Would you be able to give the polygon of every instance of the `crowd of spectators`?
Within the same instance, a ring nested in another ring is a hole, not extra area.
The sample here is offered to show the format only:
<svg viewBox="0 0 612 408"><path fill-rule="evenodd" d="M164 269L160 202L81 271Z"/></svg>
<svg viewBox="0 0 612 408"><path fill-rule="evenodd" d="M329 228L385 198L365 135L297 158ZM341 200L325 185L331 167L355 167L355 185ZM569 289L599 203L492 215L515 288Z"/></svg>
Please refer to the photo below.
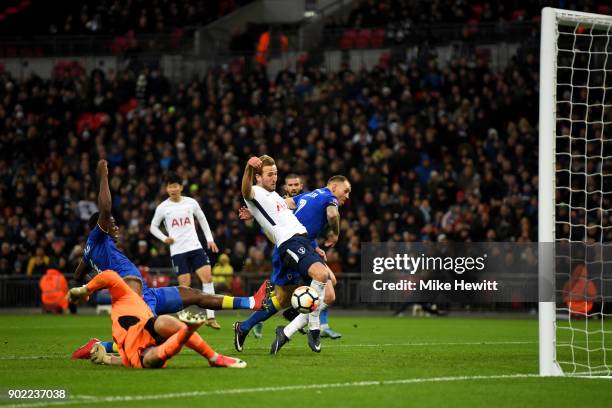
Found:
<svg viewBox="0 0 612 408"><path fill-rule="evenodd" d="M30 7L0 22L0 33L20 36L36 34L69 35L121 35L131 32L138 34L161 34L170 33L177 29L205 25L254 0L221 0L217 1L201 0L89 0L81 1L69 0L62 2L62 8L51 2L33 2Z"/></svg>
<svg viewBox="0 0 612 408"><path fill-rule="evenodd" d="M608 15L612 9L607 2L595 0L568 0L556 1L550 0L528 1L519 0L511 1L461 0L448 1L438 0L431 1L417 0L358 0L353 2L353 7L349 13L332 15L326 18L326 41L342 48L376 48L393 46L399 44L419 44L425 41L432 43L439 41L503 41L510 37L521 41L526 39L518 37L528 28L532 26L535 31L539 25L542 7L554 7ZM354 36L356 40L353 45L351 39ZM335 41L344 37L348 37L343 40Z"/></svg>
<svg viewBox="0 0 612 408"><path fill-rule="evenodd" d="M280 177L294 171L305 176L308 189L324 186L329 175L344 174L352 181L352 196L342 210L341 239L330 255L336 271L359 271L360 243L372 241L459 240L535 240L537 236L537 102L538 64L533 54L514 61L501 72L493 72L484 59L454 59L446 66L439 66L435 55L428 54L411 61L393 61L370 70L327 72L322 66L283 71L271 82L262 66L243 73L217 67L191 82L171 84L159 70L94 72L45 80L33 76L20 81L5 73L0 76L0 249L0 274L40 274L46 264L69 270L79 258L88 230L85 222L95 209L98 183L94 172L98 158L108 159L114 214L122 228L122 246L138 264L167 267L170 263L167 247L147 232L156 205L165 198L163 174L174 169L185 179L185 193L197 199L206 213L217 242L235 272L245 273L269 270L270 245L257 227L251 229L238 220L237 211L241 205L240 184L244 164L250 155L271 154L277 161Z"/></svg>
<svg viewBox="0 0 612 408"><path fill-rule="evenodd" d="M586 12L600 13L607 14L610 10L610 3L594 0L564 0L560 1L548 0L531 1L519 0L501 2L481 0L457 0L451 1L435 0L431 1L423 0L356 0L345 21L330 20L329 25L350 28L406 27L425 24L461 24L469 22L484 23L495 23L539 20L542 8L547 7L555 7Z"/></svg>
<svg viewBox="0 0 612 408"><path fill-rule="evenodd" d="M277 160L281 183L287 173L303 174L308 190L323 186L330 175L343 174L352 182L352 197L342 209L340 243L327 254L330 265L336 273L360 271L360 243L386 241L536 241L537 235L538 60L535 54L521 51L500 71L493 70L487 58L476 53L455 57L442 66L436 54L423 47L415 57L405 60L394 56L372 69L328 71L325 66L306 64L284 70L271 80L263 66L224 66L213 68L190 81L171 83L159 68L86 72L78 67L59 65L49 80L32 75L19 80L4 72L0 74L0 275L41 276L49 266L69 273L79 260L88 234L87 220L97 209L96 161L104 157L109 163L113 212L121 228L121 246L137 265L169 267L168 247L149 234L148 227L155 208L166 197L162 181L165 173L176 170L185 180L184 193L199 200L223 255L213 258L219 283L232 287L231 275L269 272L271 245L256 226L252 228L238 220L237 211L241 205L240 182L245 162L252 155L269 154ZM612 241L612 228L567 230L568 221L558 232L579 239ZM581 212L558 208L558 217L580 225ZM589 222L610 223L589 204ZM600 206L612 206L607 195ZM586 102L581 92L573 102Z"/></svg>

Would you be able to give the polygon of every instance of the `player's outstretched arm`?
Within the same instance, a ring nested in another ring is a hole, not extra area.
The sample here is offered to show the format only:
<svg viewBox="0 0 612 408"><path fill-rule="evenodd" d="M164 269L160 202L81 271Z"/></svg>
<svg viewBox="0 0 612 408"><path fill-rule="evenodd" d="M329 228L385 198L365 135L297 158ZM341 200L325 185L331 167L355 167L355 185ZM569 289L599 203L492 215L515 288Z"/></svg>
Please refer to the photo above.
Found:
<svg viewBox="0 0 612 408"><path fill-rule="evenodd" d="M327 237L325 242L325 246L329 247L333 247L337 242L339 238L340 228L340 217L339 212L337 207L333 205L329 205L326 209L326 213L328 222L330 228L330 232Z"/></svg>
<svg viewBox="0 0 612 408"><path fill-rule="evenodd" d="M253 193L252 189L255 173L257 169L261 168L262 162L259 158L255 157L251 157L247 163L242 180L242 186L241 190L244 199L249 200L253 199Z"/></svg>
<svg viewBox="0 0 612 408"><path fill-rule="evenodd" d="M81 260L77 266L73 274L73 279L77 282L82 283L86 274L87 270L89 269L87 265Z"/></svg>
<svg viewBox="0 0 612 408"><path fill-rule="evenodd" d="M97 171L100 181L98 200L98 205L100 213L98 220L98 224L103 231L109 232L111 224L111 213L112 203L110 190L108 180L108 169L106 160L100 160L97 167Z"/></svg>

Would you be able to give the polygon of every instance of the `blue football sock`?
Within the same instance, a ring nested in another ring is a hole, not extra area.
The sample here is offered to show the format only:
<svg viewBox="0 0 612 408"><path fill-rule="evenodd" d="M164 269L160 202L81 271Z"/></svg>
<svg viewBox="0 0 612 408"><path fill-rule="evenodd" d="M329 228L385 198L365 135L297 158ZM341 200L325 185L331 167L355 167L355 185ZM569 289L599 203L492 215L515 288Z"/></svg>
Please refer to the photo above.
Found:
<svg viewBox="0 0 612 408"><path fill-rule="evenodd" d="M233 308L236 309L250 309L250 298L248 297L234 297L233 300Z"/></svg>
<svg viewBox="0 0 612 408"><path fill-rule="evenodd" d="M319 317L321 326L322 325L327 325L328 323L328 308L326 308L320 312L320 316Z"/></svg>
<svg viewBox="0 0 612 408"><path fill-rule="evenodd" d="M252 327L258 323L266 320L273 316L278 311L271 299L266 299L264 302L265 307L251 314L248 319L240 324L240 331L250 331Z"/></svg>
<svg viewBox="0 0 612 408"><path fill-rule="evenodd" d="M114 352L113 347L113 341L104 341L99 343L105 347L106 352L111 353L113 353Z"/></svg>

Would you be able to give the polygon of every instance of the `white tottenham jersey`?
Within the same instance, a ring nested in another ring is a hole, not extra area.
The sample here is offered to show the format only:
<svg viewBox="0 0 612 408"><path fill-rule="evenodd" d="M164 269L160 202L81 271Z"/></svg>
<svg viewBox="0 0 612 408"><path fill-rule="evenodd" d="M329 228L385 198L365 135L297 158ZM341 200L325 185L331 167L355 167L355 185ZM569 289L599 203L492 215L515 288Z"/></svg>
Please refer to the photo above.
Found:
<svg viewBox="0 0 612 408"><path fill-rule="evenodd" d="M213 239L208 223L197 201L192 198L182 196L180 202L173 202L169 198L158 205L151 223L151 232L158 238L163 241L167 238L159 229L159 225L163 221L169 237L173 237L174 241L170 246L170 252L171 256L202 248L202 246L198 238L194 221L194 215L195 215L204 231L207 241L211 242Z"/></svg>
<svg viewBox="0 0 612 408"><path fill-rule="evenodd" d="M245 200L248 208L262 228L266 233L274 238L276 246L279 246L293 236L297 234L306 234L307 230L299 221L288 207L285 201L279 194L274 191L270 192L259 186L252 186L253 200Z"/></svg>

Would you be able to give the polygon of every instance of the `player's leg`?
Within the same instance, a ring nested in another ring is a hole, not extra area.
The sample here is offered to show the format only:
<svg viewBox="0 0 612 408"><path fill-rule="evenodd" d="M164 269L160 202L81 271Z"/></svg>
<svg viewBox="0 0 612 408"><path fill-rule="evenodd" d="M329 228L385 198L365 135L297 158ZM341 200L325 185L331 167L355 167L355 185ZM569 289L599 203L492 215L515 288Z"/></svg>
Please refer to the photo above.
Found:
<svg viewBox="0 0 612 408"><path fill-rule="evenodd" d="M287 326L278 326L276 330L276 336L271 346L270 350L271 354L277 354L280 350L290 339L294 334L305 327L309 322L311 314L303 314L299 313ZM335 290L332 280L328 280L325 286L325 295L319 304L317 311L321 312L327 309L328 305L331 305L335 300ZM308 343L312 351L316 352L320 352L320 338L316 336L317 331L309 330L308 335Z"/></svg>
<svg viewBox="0 0 612 408"><path fill-rule="evenodd" d="M261 310L253 313L244 321L234 323L234 345L237 351L243 351L244 344L249 332L254 326L267 320L288 304L291 294L296 286L294 285L287 286L274 286L274 289L270 295L265 300Z"/></svg>
<svg viewBox="0 0 612 408"><path fill-rule="evenodd" d="M172 267L177 276L178 285L180 286L191 287L191 271L189 268L187 261L187 256L184 252L180 254L176 254L171 257Z"/></svg>
<svg viewBox="0 0 612 408"><path fill-rule="evenodd" d="M212 271L209 258L204 248L192 251L188 252L188 256L187 260L191 270L194 270L202 284L202 291L207 294L214 295L215 293L214 286L212 282ZM220 324L216 321L214 309L206 309L207 319L207 325L212 328L217 330L220 329Z"/></svg>
<svg viewBox="0 0 612 408"><path fill-rule="evenodd" d="M190 287L191 287L191 274L189 273L182 273L184 274L177 275L177 281L179 286Z"/></svg>
<svg viewBox="0 0 612 408"><path fill-rule="evenodd" d="M279 251L283 260L286 265L291 265L298 270L302 276L307 275L312 279L310 286L317 294L320 300L324 298L325 286L328 280L333 274L329 269L323 260L316 252L309 241L304 236L296 236L286 241L279 246ZM320 326L319 315L322 308L319 307L309 315L309 344L316 344L319 349L320 346Z"/></svg>
<svg viewBox="0 0 612 408"><path fill-rule="evenodd" d="M291 295L300 279L299 273L283 265L279 252L275 249L272 255L272 260L273 270L270 280L266 280L258 290L258 292L264 291L271 294L265 297L261 310L252 314L248 319L242 322L236 322L234 325L234 344L237 351L241 352L248 334L251 329L258 324L268 319L275 314L281 309L289 305Z"/></svg>
<svg viewBox="0 0 612 408"><path fill-rule="evenodd" d="M154 326L156 332L161 335L168 338L161 345L149 348L144 351L142 357L142 364L144 368L159 368L164 366L165 362L180 352L183 347L191 336L204 322L203 320L196 323L187 324L176 319L170 316L161 316L156 319Z"/></svg>
<svg viewBox="0 0 612 408"><path fill-rule="evenodd" d="M242 368L246 367L246 363L239 359L219 354L208 345L198 333L194 331L189 338L185 341L184 345L192 349L207 359L210 365L214 367L221 367ZM161 316L156 321L154 328L157 333L163 337L170 337L181 328L181 324L196 325L200 327L206 320L205 314L194 314L187 311L183 311L178 314L180 321L174 318L168 319L171 316ZM156 322L163 318L159 323Z"/></svg>
<svg viewBox="0 0 612 408"><path fill-rule="evenodd" d="M252 296L248 297L237 297L222 295L210 295L196 289L179 286L178 289L182 301L183 307L193 306L194 305L204 309L223 310L234 310L238 309L247 310L257 310L261 309L266 294L264 290L260 290Z"/></svg>
<svg viewBox="0 0 612 408"><path fill-rule="evenodd" d="M337 282L334 274L331 272L330 276L330 280L326 285L324 302L328 307L322 309L320 313L321 337L327 337L333 339L338 339L343 336L329 327L329 322L328 317L329 307L334 303L336 298L335 293L335 286Z"/></svg>

